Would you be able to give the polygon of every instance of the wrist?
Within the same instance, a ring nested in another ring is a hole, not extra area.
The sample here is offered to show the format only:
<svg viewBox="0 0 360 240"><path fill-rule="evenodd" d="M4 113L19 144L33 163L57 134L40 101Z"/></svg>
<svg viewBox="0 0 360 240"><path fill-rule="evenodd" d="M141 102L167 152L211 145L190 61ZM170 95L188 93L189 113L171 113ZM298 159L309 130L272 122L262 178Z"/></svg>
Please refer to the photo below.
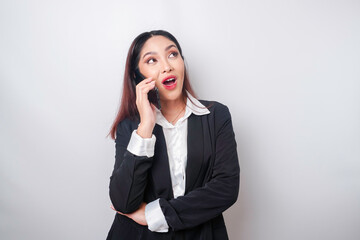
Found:
<svg viewBox="0 0 360 240"><path fill-rule="evenodd" d="M136 131L136 132L140 137L145 138L150 138L152 137L152 133L154 126L155 125L140 123L137 130Z"/></svg>

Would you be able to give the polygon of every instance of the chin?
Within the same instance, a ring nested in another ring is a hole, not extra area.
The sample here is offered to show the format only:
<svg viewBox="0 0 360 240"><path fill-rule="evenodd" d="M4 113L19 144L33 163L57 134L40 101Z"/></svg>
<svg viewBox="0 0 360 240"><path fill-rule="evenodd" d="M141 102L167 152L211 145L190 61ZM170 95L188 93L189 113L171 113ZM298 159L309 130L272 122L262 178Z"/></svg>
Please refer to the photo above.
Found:
<svg viewBox="0 0 360 240"><path fill-rule="evenodd" d="M172 101L177 100L182 97L182 89L177 89L175 90L170 92L167 90L161 94L160 92L160 96L161 100L166 101Z"/></svg>

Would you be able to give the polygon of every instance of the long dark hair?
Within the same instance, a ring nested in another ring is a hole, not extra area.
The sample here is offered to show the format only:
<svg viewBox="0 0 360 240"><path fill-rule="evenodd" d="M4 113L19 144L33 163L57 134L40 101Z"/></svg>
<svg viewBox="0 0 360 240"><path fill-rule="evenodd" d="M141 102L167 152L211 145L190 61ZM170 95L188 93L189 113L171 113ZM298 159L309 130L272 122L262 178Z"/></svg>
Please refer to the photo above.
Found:
<svg viewBox="0 0 360 240"><path fill-rule="evenodd" d="M124 75L122 97L120 106L118 112L114 121L111 127L109 134L111 138L115 139L117 126L123 119L128 118L134 120L139 119L139 115L136 104L136 91L134 81L135 74L135 70L138 66L139 61L140 57L140 53L146 41L150 38L154 36L163 36L174 42L179 51L180 55L184 59L181 48L178 42L174 36L168 32L163 30L154 30L149 32L145 32L136 37L132 43L129 49L126 62ZM184 65L184 82L182 92L184 98L188 97L186 91L188 91L192 96L196 97L196 96L190 84L187 71Z"/></svg>

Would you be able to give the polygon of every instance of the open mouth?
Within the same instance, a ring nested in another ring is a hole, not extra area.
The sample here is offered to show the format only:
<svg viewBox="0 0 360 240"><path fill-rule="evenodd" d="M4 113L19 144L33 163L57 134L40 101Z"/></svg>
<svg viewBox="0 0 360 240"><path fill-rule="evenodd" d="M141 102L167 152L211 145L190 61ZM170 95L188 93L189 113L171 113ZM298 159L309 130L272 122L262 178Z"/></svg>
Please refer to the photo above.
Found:
<svg viewBox="0 0 360 240"><path fill-rule="evenodd" d="M162 82L164 85L169 86L173 85L175 83L176 79L175 77L171 77L173 78L169 78Z"/></svg>
<svg viewBox="0 0 360 240"><path fill-rule="evenodd" d="M169 76L164 79L163 79L162 83L165 88L169 90L171 90L175 88L177 83L177 81L175 80L177 80L176 76L172 75L170 76Z"/></svg>

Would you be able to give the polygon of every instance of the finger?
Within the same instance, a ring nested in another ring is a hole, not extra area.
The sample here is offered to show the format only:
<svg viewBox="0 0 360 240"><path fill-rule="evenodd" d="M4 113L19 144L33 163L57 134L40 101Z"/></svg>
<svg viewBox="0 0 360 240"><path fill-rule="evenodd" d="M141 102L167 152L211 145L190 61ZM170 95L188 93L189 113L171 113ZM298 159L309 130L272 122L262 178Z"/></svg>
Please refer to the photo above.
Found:
<svg viewBox="0 0 360 240"><path fill-rule="evenodd" d="M150 81L146 83L139 83L136 87L137 89L141 89L145 87L152 86L152 87L155 86L155 80L151 80L153 81Z"/></svg>
<svg viewBox="0 0 360 240"><path fill-rule="evenodd" d="M150 77L145 79L141 82L148 83L152 81L154 81L153 78L153 77Z"/></svg>
<svg viewBox="0 0 360 240"><path fill-rule="evenodd" d="M115 211L120 214L126 216L128 215L126 214L125 214L116 210L113 205L109 206Z"/></svg>
<svg viewBox="0 0 360 240"><path fill-rule="evenodd" d="M140 94L146 95L144 94L146 94L155 87L155 83L154 81L149 83L145 85L143 85L138 87L137 92L139 95L140 98Z"/></svg>
<svg viewBox="0 0 360 240"><path fill-rule="evenodd" d="M151 90L155 87L155 81L151 82L143 86L142 87L143 91L146 91L146 93Z"/></svg>
<svg viewBox="0 0 360 240"><path fill-rule="evenodd" d="M146 83L142 83L142 82L137 85L136 88L136 93L139 93L139 90L141 90L145 88L153 88L155 85L155 81L150 81Z"/></svg>
<svg viewBox="0 0 360 240"><path fill-rule="evenodd" d="M152 110L155 111L156 107L153 103L150 103L151 105ZM142 203L142 205L143 205L143 204Z"/></svg>
<svg viewBox="0 0 360 240"><path fill-rule="evenodd" d="M154 78L150 77L148 78L147 78L138 83L137 86L141 86L149 83L153 81L156 81L152 79Z"/></svg>
<svg viewBox="0 0 360 240"><path fill-rule="evenodd" d="M136 99L137 101L141 101L149 91L155 87L155 81L153 81L151 80L146 83L144 82L140 82L136 87Z"/></svg>
<svg viewBox="0 0 360 240"><path fill-rule="evenodd" d="M128 215L121 212L117 211L116 212L122 215L126 216Z"/></svg>

